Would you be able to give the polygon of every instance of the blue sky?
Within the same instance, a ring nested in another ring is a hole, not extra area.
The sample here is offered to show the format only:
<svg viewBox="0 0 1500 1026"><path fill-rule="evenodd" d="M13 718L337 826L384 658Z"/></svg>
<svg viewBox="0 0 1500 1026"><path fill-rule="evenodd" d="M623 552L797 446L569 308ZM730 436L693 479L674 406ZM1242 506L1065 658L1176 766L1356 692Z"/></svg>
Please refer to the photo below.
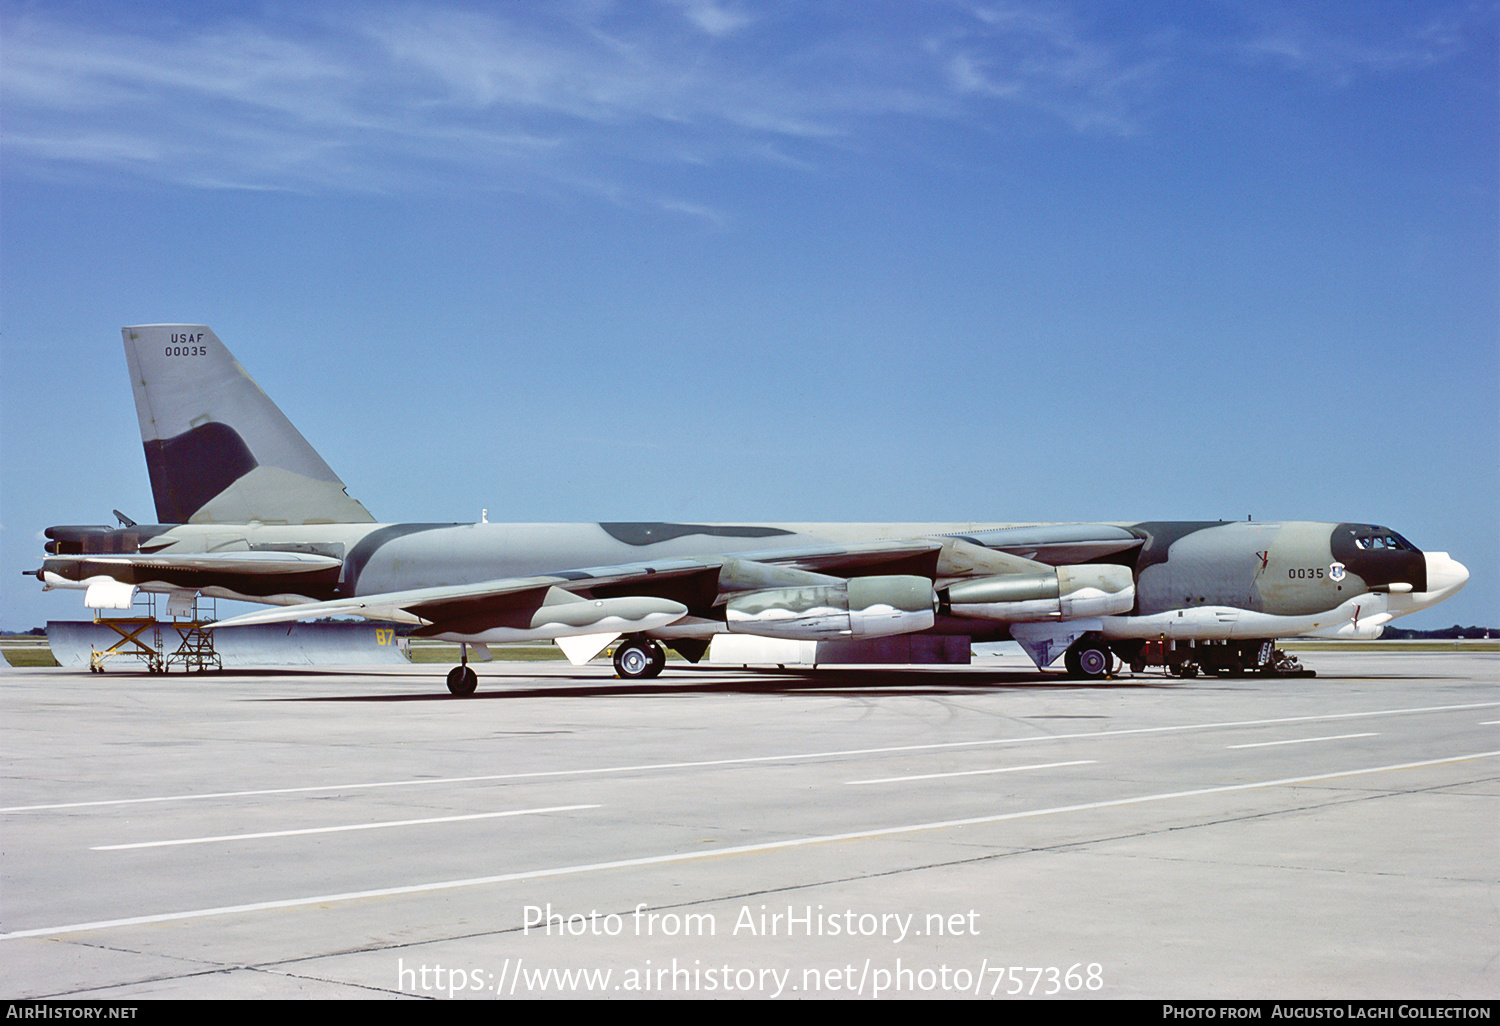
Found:
<svg viewBox="0 0 1500 1026"><path fill-rule="evenodd" d="M127 323L208 323L380 520L661 520L965 520L1306 519L1380 522L1468 564L1474 576L1464 593L1402 625L1500 624L1500 219L1497 215L1497 5L1493 2L994 2L935 0L849 4L660 0L499 3L0 3L0 626L16 629L83 614L77 593L43 594L32 578L45 525L154 518L118 330Z"/></svg>

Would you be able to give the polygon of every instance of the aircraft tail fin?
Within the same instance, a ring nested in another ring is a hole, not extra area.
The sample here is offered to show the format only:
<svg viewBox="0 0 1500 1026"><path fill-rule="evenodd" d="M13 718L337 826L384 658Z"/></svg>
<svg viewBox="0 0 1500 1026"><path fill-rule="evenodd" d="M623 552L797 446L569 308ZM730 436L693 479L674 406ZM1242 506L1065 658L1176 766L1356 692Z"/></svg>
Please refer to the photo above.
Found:
<svg viewBox="0 0 1500 1026"><path fill-rule="evenodd" d="M162 523L362 523L375 521L363 505L348 496L340 479L239 364L210 328L202 325L162 324L125 327L122 332L158 519Z"/></svg>

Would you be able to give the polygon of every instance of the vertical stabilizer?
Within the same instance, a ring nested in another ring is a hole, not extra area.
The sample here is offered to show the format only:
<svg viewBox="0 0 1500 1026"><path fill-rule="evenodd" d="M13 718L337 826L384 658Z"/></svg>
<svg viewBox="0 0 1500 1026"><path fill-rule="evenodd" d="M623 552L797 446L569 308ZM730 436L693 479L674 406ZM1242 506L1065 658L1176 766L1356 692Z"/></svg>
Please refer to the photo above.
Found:
<svg viewBox="0 0 1500 1026"><path fill-rule="evenodd" d="M373 518L359 502L349 497L342 482L206 325L162 324L125 327L122 331L158 519L163 523L373 523Z"/></svg>

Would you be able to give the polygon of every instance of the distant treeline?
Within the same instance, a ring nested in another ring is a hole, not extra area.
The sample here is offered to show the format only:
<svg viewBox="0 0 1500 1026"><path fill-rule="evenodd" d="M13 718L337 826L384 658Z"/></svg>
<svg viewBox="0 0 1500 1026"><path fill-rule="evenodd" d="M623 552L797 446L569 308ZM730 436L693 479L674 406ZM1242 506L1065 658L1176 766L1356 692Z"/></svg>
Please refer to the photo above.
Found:
<svg viewBox="0 0 1500 1026"><path fill-rule="evenodd" d="M1500 631L1490 628L1473 626L1467 627L1455 625L1451 627L1435 630L1414 630L1387 626L1381 635L1382 640L1426 640L1487 639L1500 636Z"/></svg>

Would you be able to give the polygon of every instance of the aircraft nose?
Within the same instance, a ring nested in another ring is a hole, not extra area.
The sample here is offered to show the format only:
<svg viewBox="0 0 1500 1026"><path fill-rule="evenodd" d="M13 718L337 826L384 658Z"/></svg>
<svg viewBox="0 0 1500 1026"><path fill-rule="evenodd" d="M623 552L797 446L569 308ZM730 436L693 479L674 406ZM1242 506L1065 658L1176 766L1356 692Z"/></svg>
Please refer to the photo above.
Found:
<svg viewBox="0 0 1500 1026"><path fill-rule="evenodd" d="M1467 583L1470 575L1466 567L1452 558L1445 552L1429 552L1424 554L1427 573L1427 594L1434 601L1439 601L1457 592Z"/></svg>

